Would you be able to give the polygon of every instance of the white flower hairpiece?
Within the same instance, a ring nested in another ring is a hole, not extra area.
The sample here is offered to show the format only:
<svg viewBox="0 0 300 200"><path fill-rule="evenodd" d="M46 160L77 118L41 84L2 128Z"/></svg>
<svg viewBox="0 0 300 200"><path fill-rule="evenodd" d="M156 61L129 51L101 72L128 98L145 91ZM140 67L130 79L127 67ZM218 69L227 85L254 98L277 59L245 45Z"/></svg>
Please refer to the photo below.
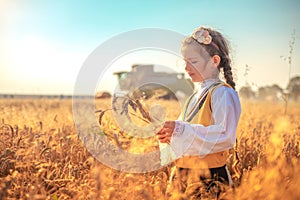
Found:
<svg viewBox="0 0 300 200"><path fill-rule="evenodd" d="M195 30L192 35L192 36L195 40L201 44L206 44L206 45L211 43L212 42L212 38L208 31L204 29L201 27L196 29Z"/></svg>
<svg viewBox="0 0 300 200"><path fill-rule="evenodd" d="M200 44L203 44L207 45L211 44L213 46L219 51L220 51L220 49L217 44L216 44L212 41L212 37L209 32L209 31L202 27L198 27L200 28L195 29L193 33L192 34L192 38Z"/></svg>

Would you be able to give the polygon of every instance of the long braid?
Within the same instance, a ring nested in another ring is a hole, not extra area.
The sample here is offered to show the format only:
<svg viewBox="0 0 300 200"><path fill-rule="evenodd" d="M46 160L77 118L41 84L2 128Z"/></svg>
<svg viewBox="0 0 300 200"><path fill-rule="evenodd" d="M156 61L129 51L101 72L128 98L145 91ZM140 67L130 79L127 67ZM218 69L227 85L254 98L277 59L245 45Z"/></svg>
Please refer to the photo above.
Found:
<svg viewBox="0 0 300 200"><path fill-rule="evenodd" d="M233 80L232 67L231 69L230 63L231 61L229 60L231 59L226 56L227 57L223 57L222 56L221 61L222 59L220 67L224 69L223 70L224 76L226 80L226 84L227 82L235 91L235 85L236 85L234 81Z"/></svg>
<svg viewBox="0 0 300 200"><path fill-rule="evenodd" d="M210 45L203 45L204 47L208 52L211 56L218 54L221 58L221 61L219 67L218 65L219 72L222 67L223 69L224 76L227 84L228 83L235 91L235 83L233 80L233 75L231 65L231 60L229 56L229 47L228 42L223 36L221 33L215 30L209 29L211 28L206 28L206 29L211 35L214 42L218 47L219 48L218 50L212 46Z"/></svg>

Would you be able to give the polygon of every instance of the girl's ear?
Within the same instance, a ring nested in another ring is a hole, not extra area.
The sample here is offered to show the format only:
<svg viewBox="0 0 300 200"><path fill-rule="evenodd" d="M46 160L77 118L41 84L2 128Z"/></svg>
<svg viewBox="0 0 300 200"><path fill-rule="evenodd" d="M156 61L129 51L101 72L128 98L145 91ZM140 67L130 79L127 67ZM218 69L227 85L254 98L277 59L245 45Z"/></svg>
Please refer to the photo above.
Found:
<svg viewBox="0 0 300 200"><path fill-rule="evenodd" d="M219 55L215 55L212 57L212 61L215 67L218 67L220 63L221 59Z"/></svg>

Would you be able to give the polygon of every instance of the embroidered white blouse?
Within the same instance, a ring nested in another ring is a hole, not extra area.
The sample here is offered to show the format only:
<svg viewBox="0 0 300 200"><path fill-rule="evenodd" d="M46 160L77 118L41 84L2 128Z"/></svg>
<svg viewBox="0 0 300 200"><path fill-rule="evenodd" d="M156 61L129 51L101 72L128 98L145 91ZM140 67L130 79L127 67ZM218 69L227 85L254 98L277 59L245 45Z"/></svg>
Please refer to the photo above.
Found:
<svg viewBox="0 0 300 200"><path fill-rule="evenodd" d="M175 122L175 128L172 135L169 148L161 148L161 161L167 163L180 157L185 156L198 156L203 157L206 155L226 150L233 147L236 139L236 130L241 112L241 108L239 98L237 92L231 88L224 86L220 86L212 93L212 116L215 124L208 126L204 126L200 124L191 124L187 122L178 119ZM217 79L208 79L199 84L198 90L190 102L187 108L187 114L191 108L192 108L203 91L209 87L215 82L221 80ZM166 158L166 156L171 156L171 158ZM172 152L165 152L170 151Z"/></svg>

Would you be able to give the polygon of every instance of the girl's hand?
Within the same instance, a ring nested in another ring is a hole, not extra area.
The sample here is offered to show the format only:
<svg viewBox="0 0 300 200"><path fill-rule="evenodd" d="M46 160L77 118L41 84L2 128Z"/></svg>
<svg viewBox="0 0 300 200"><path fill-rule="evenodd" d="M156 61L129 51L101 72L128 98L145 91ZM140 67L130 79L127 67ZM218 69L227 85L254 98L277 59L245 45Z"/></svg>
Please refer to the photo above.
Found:
<svg viewBox="0 0 300 200"><path fill-rule="evenodd" d="M157 133L157 136L160 142L163 143L170 143L170 139L171 139L175 126L175 121L166 121L164 124L163 128Z"/></svg>

